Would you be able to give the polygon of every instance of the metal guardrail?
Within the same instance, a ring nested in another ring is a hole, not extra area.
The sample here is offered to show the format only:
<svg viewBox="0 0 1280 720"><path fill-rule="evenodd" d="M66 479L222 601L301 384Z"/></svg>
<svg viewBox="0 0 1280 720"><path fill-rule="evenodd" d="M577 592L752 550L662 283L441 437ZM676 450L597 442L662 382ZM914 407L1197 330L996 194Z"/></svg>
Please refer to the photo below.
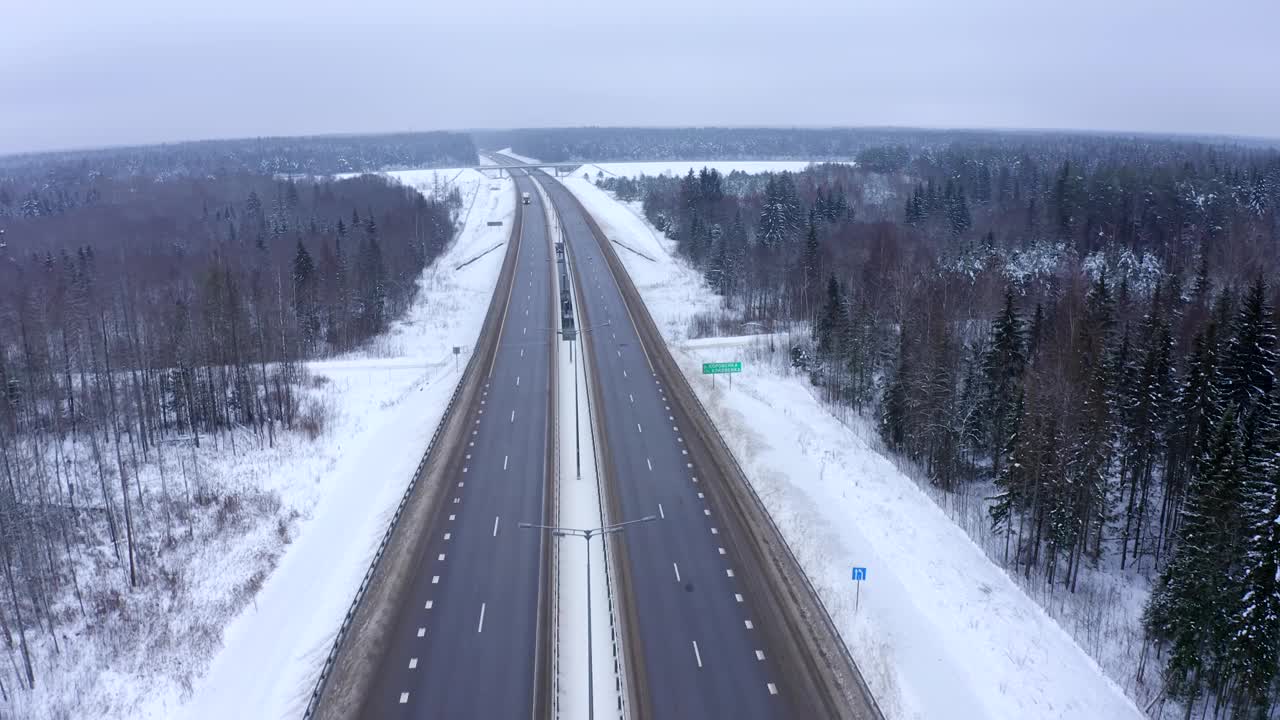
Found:
<svg viewBox="0 0 1280 720"><path fill-rule="evenodd" d="M343 642L368 588L390 542L428 461L432 454L463 389L479 361L480 353L472 352L463 371L459 376L449 400L442 413L431 438L398 505L345 615L318 677L303 714L303 720L311 720L317 711L319 700L322 695ZM477 340L476 347L480 345L482 338ZM487 315L482 331L488 320ZM520 224L514 223L513 228Z"/></svg>
<svg viewBox="0 0 1280 720"><path fill-rule="evenodd" d="M834 636L849 666L853 669L861 690L872 706L879 718L883 720L884 715L862 674L830 613L803 566L799 561L785 536L777 525L752 483L748 480L745 484L753 499L762 512L803 581L808 592L816 601L816 605L822 613L827 624L835 630ZM728 450L730 447L690 382L681 370L681 375L703 416L707 418L712 430L721 444ZM728 455L738 474L745 479L749 477L739 463L735 453L730 449Z"/></svg>
<svg viewBox="0 0 1280 720"><path fill-rule="evenodd" d="M767 520L774 534L804 583L807 591L814 600L833 636L846 663L853 671L861 692L869 702L878 717L883 720L884 715L852 655L829 611L807 573L754 487L700 398L669 349L668 354L675 366L677 378L687 387L701 414L723 448L727 450L726 454L749 492L756 506ZM616 252L607 252L617 264L631 290L640 301L640 307L655 333L665 346L666 341L634 284ZM579 207L593 232L602 240L601 247L612 251L608 246L611 241L598 225L595 219L576 195L566 187L566 191Z"/></svg>

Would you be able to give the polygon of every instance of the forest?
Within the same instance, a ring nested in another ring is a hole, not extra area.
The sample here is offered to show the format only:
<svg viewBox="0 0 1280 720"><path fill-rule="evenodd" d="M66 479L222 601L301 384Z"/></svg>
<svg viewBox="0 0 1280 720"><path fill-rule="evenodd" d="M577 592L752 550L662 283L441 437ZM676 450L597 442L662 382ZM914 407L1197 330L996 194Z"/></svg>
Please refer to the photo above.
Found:
<svg viewBox="0 0 1280 720"><path fill-rule="evenodd" d="M739 128L707 127L691 128L579 127L477 131L472 134L479 146L491 148L510 147L515 152L547 162L605 162L673 160L857 160L861 166L889 171L900 169L911 153L936 153L962 146L981 152L993 150L1014 154L1028 147L1075 147L1078 153L1110 146L1113 136L1047 131L933 130L910 128ZM1138 136L1133 139L1152 148L1171 144L1157 136ZM1266 141L1233 139L1233 143L1265 148ZM1183 138L1180 143L1192 142L1193 138Z"/></svg>
<svg viewBox="0 0 1280 720"><path fill-rule="evenodd" d="M161 560L183 536L204 539L240 525L248 503L272 503L269 493L207 488L197 481L196 448L214 445L233 458L239 446L272 447L289 431L314 438L324 430L325 409L301 401L309 379L303 361L356 349L387 328L414 298L420 273L450 243L462 201L457 191L429 198L380 176L304 180L239 170L211 175L171 173L162 178L92 172L65 184L6 179L10 202L0 202L0 563L0 620L8 654L0 695L50 679L32 659L32 633L57 650L62 633L99 633L107 647L127 647L120 637L141 627L131 589L150 585L161 602L176 602L180 570ZM207 638L191 636L191 655ZM169 159L181 166L186 155L180 151ZM149 480L159 468L159 488ZM287 543L288 526L276 530Z"/></svg>
<svg viewBox="0 0 1280 720"><path fill-rule="evenodd" d="M477 164L478 156L470 134L450 132L427 132L374 135L340 135L297 137L277 137L192 141L173 144L35 153L0 156L0 220L24 201L22 190L29 186L70 194L97 176L163 179L244 173L318 176L417 168L470 166ZM6 186L4 180L23 182L23 187Z"/></svg>
<svg viewBox="0 0 1280 720"><path fill-rule="evenodd" d="M752 175L705 170L682 177L594 178L621 199L635 201L736 312L695 319L694 331L743 333L742 320L767 330L806 326L806 340L789 347L791 365L808 375L827 401L873 418L886 448L917 466L934 486L950 493L976 489L985 499L987 523L1003 547L995 559L1017 574L1062 593L1074 593L1083 567L1142 575L1153 585L1142 619L1147 639L1137 677L1149 674L1189 717L1275 718L1280 687L1280 389L1277 385L1276 307L1280 302L1280 153L1266 147L1169 139L1007 134L992 143L984 134L960 135L945 143L889 145L856 149L857 164L816 164L801 172Z"/></svg>

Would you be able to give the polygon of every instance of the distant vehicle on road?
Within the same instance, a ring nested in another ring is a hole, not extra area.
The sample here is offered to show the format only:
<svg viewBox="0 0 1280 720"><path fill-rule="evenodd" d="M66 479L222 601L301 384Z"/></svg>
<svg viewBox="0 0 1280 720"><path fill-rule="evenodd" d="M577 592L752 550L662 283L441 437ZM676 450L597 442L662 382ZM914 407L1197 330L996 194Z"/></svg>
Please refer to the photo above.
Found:
<svg viewBox="0 0 1280 720"><path fill-rule="evenodd" d="M529 192L522 192L521 197L522 204L529 205L531 200Z"/></svg>

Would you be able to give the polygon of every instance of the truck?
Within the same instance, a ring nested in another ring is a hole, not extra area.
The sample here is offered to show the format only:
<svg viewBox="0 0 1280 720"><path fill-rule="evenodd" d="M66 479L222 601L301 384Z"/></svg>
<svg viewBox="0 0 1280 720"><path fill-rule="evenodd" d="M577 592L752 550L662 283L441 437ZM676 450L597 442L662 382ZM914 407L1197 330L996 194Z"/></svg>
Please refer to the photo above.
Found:
<svg viewBox="0 0 1280 720"><path fill-rule="evenodd" d="M531 201L530 194L527 192L522 192L521 197L521 202L525 205L529 205Z"/></svg>

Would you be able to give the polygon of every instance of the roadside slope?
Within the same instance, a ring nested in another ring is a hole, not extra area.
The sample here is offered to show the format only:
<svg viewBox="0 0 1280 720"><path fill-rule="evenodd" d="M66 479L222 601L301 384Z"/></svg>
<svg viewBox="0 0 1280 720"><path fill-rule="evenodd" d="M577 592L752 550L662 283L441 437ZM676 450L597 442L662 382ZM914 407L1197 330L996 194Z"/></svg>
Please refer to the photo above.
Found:
<svg viewBox="0 0 1280 720"><path fill-rule="evenodd" d="M612 239L626 244L659 243L663 250L652 262L621 250L620 254L685 374L713 417L822 597L885 712L890 718L1139 718L1142 714L1063 630L1001 570L909 479L878 451L863 424L844 425L819 404L803 377L791 375L785 365L785 346L764 342L734 351L721 343L700 353L679 349L692 314L720 307L697 273L670 255L671 246L634 211L578 177L565 181ZM731 390L723 380L715 385L698 373L700 361L746 360ZM870 568L856 608L850 566Z"/></svg>

